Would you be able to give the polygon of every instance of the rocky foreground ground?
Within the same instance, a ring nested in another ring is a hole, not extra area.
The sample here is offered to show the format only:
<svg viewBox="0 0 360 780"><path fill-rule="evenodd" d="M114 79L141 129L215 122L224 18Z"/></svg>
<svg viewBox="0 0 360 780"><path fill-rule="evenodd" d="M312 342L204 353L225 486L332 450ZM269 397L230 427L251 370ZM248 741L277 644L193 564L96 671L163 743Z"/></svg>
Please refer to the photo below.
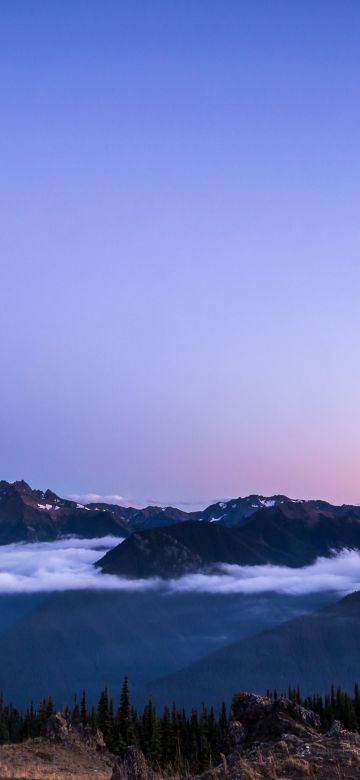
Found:
<svg viewBox="0 0 360 780"><path fill-rule="evenodd" d="M360 780L360 735L345 730L339 722L335 721L329 731L325 734L321 732L319 719L316 714L284 698L274 702L269 699L249 694L237 694L233 701L234 719L229 726L229 754L224 756L222 765L207 772L202 776L202 780L295 780L310 779L317 780Z"/></svg>
<svg viewBox="0 0 360 780"><path fill-rule="evenodd" d="M360 780L360 735L346 731L337 720L326 734L321 731L318 716L287 699L272 701L265 697L242 693L234 697L233 706L234 718L228 729L228 748L222 759L221 765L213 768L201 775L201 780L299 780L307 778L311 780ZM175 772L155 772L147 765L143 756L135 747L130 747L123 758L116 758L106 749L101 733L92 734L89 728L72 728L60 713L49 719L44 736L21 744L0 746L0 780L7 778L29 780L166 780L180 777ZM181 777L195 778L189 773Z"/></svg>

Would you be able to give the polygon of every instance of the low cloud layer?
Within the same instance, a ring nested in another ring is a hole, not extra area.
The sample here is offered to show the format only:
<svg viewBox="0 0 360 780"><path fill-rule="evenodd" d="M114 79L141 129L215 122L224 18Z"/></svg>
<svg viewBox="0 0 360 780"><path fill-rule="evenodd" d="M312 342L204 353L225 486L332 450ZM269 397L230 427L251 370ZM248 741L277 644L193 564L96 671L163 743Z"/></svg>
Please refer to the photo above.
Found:
<svg viewBox="0 0 360 780"><path fill-rule="evenodd" d="M30 593L86 589L118 589L137 590L142 589L147 584L142 581L127 582L109 575L104 575L92 565L109 550L121 542L117 537L109 536L98 539L67 539L49 543L15 544L0 547L0 593L13 593L26 592Z"/></svg>
<svg viewBox="0 0 360 780"><path fill-rule="evenodd" d="M255 566L242 566L223 564L219 566L218 573L209 575L205 574L188 575L172 583L176 590L181 591L253 594L259 593L273 592L291 595L304 595L319 592L333 591L345 594L360 589L360 553L356 551L345 550L331 558L320 558L312 565L301 568L293 568L269 565Z"/></svg>
<svg viewBox="0 0 360 780"><path fill-rule="evenodd" d="M175 592L259 594L273 592L295 596L321 592L333 591L343 594L360 589L360 552L346 550L332 558L320 558L313 565L299 569L269 565L257 566L239 566L220 564L215 574L191 574L176 580L164 581L160 579L134 580L103 574L92 565L106 552L118 544L120 539L110 536L95 540L69 539L49 543L15 544L0 547L0 593L59 591L78 589L103 589L132 591L157 590Z"/></svg>
<svg viewBox="0 0 360 780"><path fill-rule="evenodd" d="M71 494L67 496L67 498L85 505L93 503L98 504L107 504L127 507L142 508L146 505L144 503L140 503L135 500L134 499L117 494L110 494L104 495L90 492L83 494Z"/></svg>
<svg viewBox="0 0 360 780"><path fill-rule="evenodd" d="M165 500L157 498L151 497L140 500L130 497L123 496L118 494L101 494L88 492L84 494L69 494L67 498L85 505L93 503L98 504L105 504L116 505L122 507L130 507L138 509L142 509L151 506L166 508L170 506L180 508L187 512L194 511L201 511L209 505L215 503L220 500L229 500L229 498L221 499L214 498L210 499L204 499L195 501L184 501L176 499L169 499Z"/></svg>

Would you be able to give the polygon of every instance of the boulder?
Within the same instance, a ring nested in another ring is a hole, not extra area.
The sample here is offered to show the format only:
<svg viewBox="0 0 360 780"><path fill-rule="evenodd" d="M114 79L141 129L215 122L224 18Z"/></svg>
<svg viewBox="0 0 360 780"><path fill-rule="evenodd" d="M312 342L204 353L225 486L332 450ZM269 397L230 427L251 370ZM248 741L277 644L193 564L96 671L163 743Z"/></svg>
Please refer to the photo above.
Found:
<svg viewBox="0 0 360 780"><path fill-rule="evenodd" d="M68 741L72 728L63 713L58 712L47 719L44 726L44 737L52 742L63 742Z"/></svg>
<svg viewBox="0 0 360 780"><path fill-rule="evenodd" d="M161 780L161 775L154 772L148 765L142 752L134 746L129 746L125 754L114 764L111 780Z"/></svg>
<svg viewBox="0 0 360 780"><path fill-rule="evenodd" d="M233 697L232 708L233 718L242 724L245 732L245 742L265 742L280 738L284 734L304 735L308 730L316 730L320 728L320 719L315 713L302 707L292 700L285 698L273 700L267 697L246 693L238 693Z"/></svg>
<svg viewBox="0 0 360 780"><path fill-rule="evenodd" d="M244 726L240 722L236 721L231 721L228 725L227 734L227 748L229 753L236 752L240 752L244 744L246 737Z"/></svg>

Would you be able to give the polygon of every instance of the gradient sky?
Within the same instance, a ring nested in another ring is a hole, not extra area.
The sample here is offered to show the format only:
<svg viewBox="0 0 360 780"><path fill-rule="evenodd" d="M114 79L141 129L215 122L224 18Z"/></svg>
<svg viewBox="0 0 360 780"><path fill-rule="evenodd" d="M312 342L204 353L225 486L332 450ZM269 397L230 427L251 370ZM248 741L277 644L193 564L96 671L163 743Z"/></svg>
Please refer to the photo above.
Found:
<svg viewBox="0 0 360 780"><path fill-rule="evenodd" d="M204 504L214 499L257 492L360 502L360 2L333 0L130 0L2 0L0 7L1 155L0 196L1 288L0 477L66 493L120 494L130 501Z"/></svg>

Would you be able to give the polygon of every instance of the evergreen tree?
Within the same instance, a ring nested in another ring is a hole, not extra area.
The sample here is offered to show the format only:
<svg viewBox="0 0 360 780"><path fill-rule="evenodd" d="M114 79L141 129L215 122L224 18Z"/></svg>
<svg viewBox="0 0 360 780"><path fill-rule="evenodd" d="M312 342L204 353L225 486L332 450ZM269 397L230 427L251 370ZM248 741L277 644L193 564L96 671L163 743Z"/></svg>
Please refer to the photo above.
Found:
<svg viewBox="0 0 360 780"><path fill-rule="evenodd" d="M202 772L206 770L210 767L211 759L208 722L207 713L205 705L203 703L202 707L199 725L199 770Z"/></svg>
<svg viewBox="0 0 360 780"><path fill-rule="evenodd" d="M187 730L186 727L186 718L184 724L177 711L175 703L173 703L172 707L170 723L170 758L172 766L176 769L180 767L182 759L182 755L184 748L186 749Z"/></svg>
<svg viewBox="0 0 360 780"><path fill-rule="evenodd" d="M95 708L93 704L90 711L89 722L89 724L93 732L95 732L97 728L98 724L97 723L97 713Z"/></svg>
<svg viewBox="0 0 360 780"><path fill-rule="evenodd" d="M108 688L107 687L101 692L100 696L97 709L97 727L99 728L103 735L106 746L111 741L113 729L113 724L111 716L111 710L109 698Z"/></svg>
<svg viewBox="0 0 360 780"><path fill-rule="evenodd" d="M190 753L189 758L190 766L193 771L197 772L199 767L199 733L198 718L196 710L193 710L191 714L190 723Z"/></svg>
<svg viewBox="0 0 360 780"><path fill-rule="evenodd" d="M161 761L161 751L160 730L156 715L155 709L150 699L145 707L142 722L142 736L143 752L153 767L157 767Z"/></svg>
<svg viewBox="0 0 360 780"><path fill-rule="evenodd" d="M117 714L115 730L117 732L116 737L116 741L119 751L122 752L130 745L134 744L136 742L133 716L133 712L130 705L128 677L125 675L123 682L120 699L119 709Z"/></svg>
<svg viewBox="0 0 360 780"><path fill-rule="evenodd" d="M45 699L42 699L39 704L38 709L38 714L37 718L38 724L38 733L41 734L43 733L44 726L46 722L47 718L47 703Z"/></svg>
<svg viewBox="0 0 360 780"><path fill-rule="evenodd" d="M54 706L53 701L51 696L49 696L47 702L46 713L46 717L48 718L52 716L54 712Z"/></svg>
<svg viewBox="0 0 360 780"><path fill-rule="evenodd" d="M64 709L64 715L68 723L70 723L71 719L71 711L69 705L66 705Z"/></svg>
<svg viewBox="0 0 360 780"><path fill-rule="evenodd" d="M225 703L223 701L221 708L219 721L222 732L225 733L228 723L227 712Z"/></svg>
<svg viewBox="0 0 360 780"><path fill-rule="evenodd" d="M160 722L161 753L161 764L165 767L171 764L173 759L172 742L172 731L170 715L169 709L165 705L163 712Z"/></svg>
<svg viewBox="0 0 360 780"><path fill-rule="evenodd" d="M77 697L75 694L74 700L74 704L71 716L71 722L75 727L79 725L80 721L80 709L77 701Z"/></svg>
<svg viewBox="0 0 360 780"><path fill-rule="evenodd" d="M80 716L81 722L85 728L86 724L87 726L88 720L87 710L86 699L86 693L85 689L83 689L80 708Z"/></svg>
<svg viewBox="0 0 360 780"><path fill-rule="evenodd" d="M0 744L3 744L9 741L9 730L6 716L6 712L4 709L3 700L3 696L1 692L0 697Z"/></svg>

